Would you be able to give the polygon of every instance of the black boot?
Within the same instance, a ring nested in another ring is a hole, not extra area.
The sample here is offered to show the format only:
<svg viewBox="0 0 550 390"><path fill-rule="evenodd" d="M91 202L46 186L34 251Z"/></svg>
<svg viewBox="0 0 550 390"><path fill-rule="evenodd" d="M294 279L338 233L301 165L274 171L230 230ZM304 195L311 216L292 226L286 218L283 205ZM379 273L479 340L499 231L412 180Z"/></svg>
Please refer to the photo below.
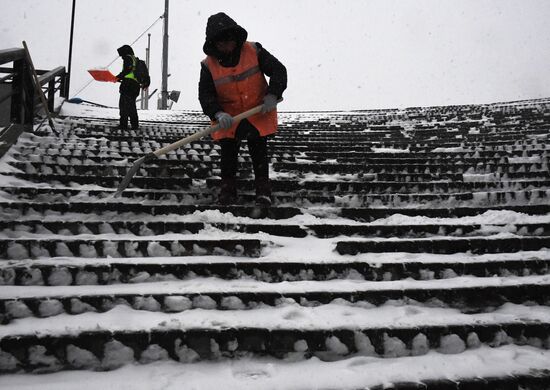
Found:
<svg viewBox="0 0 550 390"><path fill-rule="evenodd" d="M233 178L222 178L219 196L218 197L218 202L223 205L235 204L237 200L236 180Z"/></svg>
<svg viewBox="0 0 550 390"><path fill-rule="evenodd" d="M268 178L261 177L255 179L256 199L256 204L262 206L269 206L272 204L271 195L271 186Z"/></svg>

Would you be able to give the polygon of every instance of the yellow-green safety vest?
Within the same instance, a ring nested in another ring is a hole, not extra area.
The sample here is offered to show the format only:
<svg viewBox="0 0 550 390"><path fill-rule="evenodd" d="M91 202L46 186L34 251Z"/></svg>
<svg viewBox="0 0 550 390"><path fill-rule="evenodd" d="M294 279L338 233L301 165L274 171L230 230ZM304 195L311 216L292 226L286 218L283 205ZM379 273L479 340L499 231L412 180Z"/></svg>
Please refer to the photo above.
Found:
<svg viewBox="0 0 550 390"><path fill-rule="evenodd" d="M136 77L135 76L134 72L137 66L136 56L131 55L132 61L133 62L132 71L125 75L124 78L130 79L136 81L136 82L138 81Z"/></svg>

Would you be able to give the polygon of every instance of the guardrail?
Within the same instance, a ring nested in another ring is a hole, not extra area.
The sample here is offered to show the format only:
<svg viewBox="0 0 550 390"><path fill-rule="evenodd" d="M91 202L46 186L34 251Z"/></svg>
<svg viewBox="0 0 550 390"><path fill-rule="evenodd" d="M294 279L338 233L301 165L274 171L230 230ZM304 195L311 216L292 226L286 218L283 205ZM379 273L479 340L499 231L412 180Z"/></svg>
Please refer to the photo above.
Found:
<svg viewBox="0 0 550 390"><path fill-rule="evenodd" d="M12 48L10 49L0 50L0 66L13 62L13 67L0 67L0 86L7 86L9 87L0 89L0 104L11 98L10 117L10 121L13 123L28 125L33 123L33 119L36 113L41 107L41 103L33 85L33 81L30 68L23 48ZM47 98L47 104L50 111L54 111L55 97L57 91L61 97L67 98L66 87L67 74L64 67L60 66L52 70L37 70L39 84Z"/></svg>

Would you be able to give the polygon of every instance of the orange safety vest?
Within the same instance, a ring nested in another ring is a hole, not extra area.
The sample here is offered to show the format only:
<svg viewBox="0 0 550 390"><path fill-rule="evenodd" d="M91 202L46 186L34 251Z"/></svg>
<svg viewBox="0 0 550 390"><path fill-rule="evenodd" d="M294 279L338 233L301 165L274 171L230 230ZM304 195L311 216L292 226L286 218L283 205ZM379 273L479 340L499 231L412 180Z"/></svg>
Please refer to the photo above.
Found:
<svg viewBox="0 0 550 390"><path fill-rule="evenodd" d="M234 67L222 67L214 57L208 55L204 61L212 76L218 96L218 100L224 111L233 116L262 104L268 84L260 69L255 43L245 42L242 47L239 63ZM259 132L262 137L277 132L277 112L274 110L265 114L260 113L247 118L250 122ZM230 128L217 131L212 134L212 139L235 138L237 123Z"/></svg>

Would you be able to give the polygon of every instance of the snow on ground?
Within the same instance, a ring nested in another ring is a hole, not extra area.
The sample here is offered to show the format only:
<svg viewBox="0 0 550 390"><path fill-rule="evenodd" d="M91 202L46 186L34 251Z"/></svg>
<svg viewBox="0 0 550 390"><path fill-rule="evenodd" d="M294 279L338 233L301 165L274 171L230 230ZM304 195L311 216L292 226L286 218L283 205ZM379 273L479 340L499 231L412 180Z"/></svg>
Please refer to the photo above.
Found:
<svg viewBox="0 0 550 390"><path fill-rule="evenodd" d="M93 118L101 120L119 119L119 109L114 107L110 108L100 107L83 104L76 104L65 102L62 106L60 114L61 116L81 118ZM167 118L175 118L192 115L204 120L205 124L209 120L201 111L161 110L149 109L151 110L137 110L141 121L154 121L163 120ZM337 111L339 112L295 113L291 113L279 112L280 123L284 125L286 120L290 119L294 122L305 122L315 120L332 118L336 114L354 115L355 114L345 111ZM355 115L364 115L360 113Z"/></svg>
<svg viewBox="0 0 550 390"><path fill-rule="evenodd" d="M37 376L27 375L0 376L0 388L89 389L103 388L130 389L254 389L357 388L400 380L415 381L422 379L449 377L502 376L516 373L525 374L532 369L548 369L550 352L525 346L504 346L492 349L484 346L455 355L444 355L431 350L427 355L413 358L387 359L359 356L332 363L323 362L315 358L297 362L249 357L230 361L206 362L184 365L172 362L161 362L145 366L129 365L112 372L76 371ZM106 313L62 314L41 320L34 318L17 319L0 328L0 336L32 334L74 334L83 330L115 330L259 327L274 329L313 329L395 327L442 325L550 322L550 307L506 304L490 312L464 315L460 310L399 301L394 301L378 306L337 300L329 304L313 307L299 305L291 300L282 299L275 307L260 305L251 310L210 310L198 308L177 313L164 313L137 310L121 304ZM256 238L265 243L261 257L256 259L223 256L165 257L160 252L153 258L103 259L58 256L59 258L3 262L1 267L36 264L100 264L104 262L149 263L249 262L253 261L360 262L375 264L412 261L458 263L521 259L525 260L550 259L550 250L528 252L478 255L467 253L452 255L397 253L371 253L343 257L334 251L336 242L351 238L337 237L328 239L276 237L263 233L247 235L219 230L209 225L197 235L169 234L158 236L136 236L131 234L71 235L36 234L7 230L0 233L8 238L139 240L223 239ZM157 294L193 294L255 292L298 293L312 291L365 291L416 288L420 289L486 286L513 286L529 283L546 285L550 283L550 275L537 276L477 278L465 276L439 280L376 282L347 279L320 283L311 281L268 283L252 280L220 280L216 278L200 278L178 281L127 284L50 287L38 286L2 286L0 298L9 299L20 297L126 293ZM97 215L28 212L23 216L2 210L0 216L8 219L54 221L170 221L216 223L296 224L301 225L336 224L382 226L391 225L460 225L481 224L497 238L518 237L510 224L550 222L550 215L533 216L511 211L488 211L475 217L445 218L410 217L398 214L369 223L362 223L338 217L330 204L302 210L307 213L284 220L256 220L214 210L198 211L188 215L159 215L107 212ZM118 110L64 103L61 115L85 118L118 119ZM174 121L192 118L207 121L199 112L141 111L140 116L143 121ZM334 182L377 179L375 175L330 175L307 173L300 176L301 182L312 181ZM49 188L48 184L28 182L5 174L0 176L0 187L17 186ZM307 113L303 114L281 114L282 120L307 121L328 118L335 113ZM17 145L35 145L58 142L55 138L24 135ZM468 173L463 176L466 182L499 181L499 177L483 173ZM433 148L432 153L465 153L473 150L463 147ZM113 201L107 199L95 200L82 193L62 201L103 202ZM540 157L518 157L509 159L510 163L540 163ZM13 173L19 171L8 164L9 154L0 161L0 172ZM410 153L410 149L373 148L374 153ZM295 173L275 172L274 178L297 178ZM101 186L75 184L73 188L107 190ZM0 192L0 200L9 202L16 200L5 192ZM45 196L41 201L54 203L58 200ZM72 123L86 123L86 119L74 119ZM174 201L159 201L154 204L170 204ZM107 139L88 138L99 142Z"/></svg>
<svg viewBox="0 0 550 390"><path fill-rule="evenodd" d="M458 147L441 147L435 148L430 152L434 153L464 153L469 152L469 149L465 149L464 147L460 146Z"/></svg>
<svg viewBox="0 0 550 390"><path fill-rule="evenodd" d="M546 370L550 361L550 352L526 346L504 346L497 348L482 347L454 355L448 355L433 351L421 356L394 358L383 358L360 356L334 362L324 362L314 357L307 360L296 361L265 358L247 358L187 364L165 361L145 365L133 364L127 365L117 370L105 372L77 371L38 375L10 375L0 376L0 388L13 389L73 390L77 388L81 390L113 389L120 390L212 390L216 389L233 390L297 390L314 389L327 390L332 389L349 390L396 382L416 382L429 379L448 378L452 380L480 377L502 377L510 375L526 375L535 370Z"/></svg>
<svg viewBox="0 0 550 390"><path fill-rule="evenodd" d="M305 214L299 214L290 218L277 220L269 219L262 219L261 224L290 224L307 225L330 224L363 225L457 225L485 224L498 225L534 223L546 223L550 221L550 214L544 215L531 215L510 210L488 210L484 213L473 216L456 218L455 217L443 218L420 216L409 216L397 213L371 222L364 223L336 216L339 208L327 204L315 206L301 210ZM172 214L154 215L134 213L103 212L100 216L93 214L63 213L63 220L70 221L104 221L139 220L149 222L159 221L186 222L196 221L210 223L259 223L258 219L235 216L230 212L223 212L219 210L204 210L185 215ZM91 197L84 192L73 196L57 195L41 195L39 203L47 202L56 203L60 197L63 202L82 203L90 202L99 204L110 203L117 203L121 200L109 197L103 198ZM15 197L1 190L2 186L7 187L18 186L32 188L32 187L47 188L52 187L43 183L34 183L8 176L0 175L0 200L16 204L20 201ZM33 212L32 206L28 213L17 218L22 221L36 219L46 221L55 221L60 219L55 212L45 214L38 212ZM176 204L180 206L181 202L165 201L146 201L137 199L134 203L146 205L150 204L165 205ZM77 187L83 191L106 190L102 187L90 185ZM66 189L71 187L62 186L58 189ZM328 219L322 215L329 215Z"/></svg>
<svg viewBox="0 0 550 390"><path fill-rule="evenodd" d="M118 108L111 108L99 107L82 104L76 104L65 102L62 106L60 114L62 116L73 117L105 119L113 119L118 120L120 116ZM208 118L199 111L182 111L150 110L137 110L141 121L160 121L165 120L170 117L173 119L190 115L200 115L206 122Z"/></svg>
<svg viewBox="0 0 550 390"><path fill-rule="evenodd" d="M530 223L543 223L550 220L550 214L544 215L531 215L510 210L489 210L481 214L457 218L433 218L422 216L408 216L400 214L394 214L386 218L379 219L370 223L374 225L422 225L426 224L443 225L455 224L460 225L500 225Z"/></svg>
<svg viewBox="0 0 550 390"><path fill-rule="evenodd" d="M463 173L463 181L468 183L468 182L472 183L473 182L496 182L500 181L500 176L494 173L486 174L467 173Z"/></svg>
<svg viewBox="0 0 550 390"><path fill-rule="evenodd" d="M494 277L480 277L466 276L454 277L446 279L422 280L368 281L360 279L335 279L320 283L316 281L299 281L271 283L242 278L233 280L195 277L191 279L179 281L149 282L141 284L127 283L104 285L58 286L54 288L50 286L2 286L0 293L0 299L9 299L39 297L77 296L101 294L105 295L116 294L185 294L236 293L246 291L251 291L255 293L273 293L283 295L287 294L315 292L322 290L328 292L342 292L346 293L376 291L388 291L414 289L424 290L487 287L497 287L531 285L550 285L550 275Z"/></svg>
<svg viewBox="0 0 550 390"><path fill-rule="evenodd" d="M309 264L321 264L331 262L343 264L361 262L375 266L394 263L421 262L428 265L432 263L457 264L472 263L499 262L509 260L519 260L525 262L543 260L550 260L550 250L543 249L539 251L524 251L516 253L504 253L479 255L467 254L454 254L450 255L440 254L395 252L386 253L382 256L378 253L367 253L354 256L349 255L341 256L334 253L327 256L297 258L299 262L303 262L305 267ZM286 253L272 251L259 258L241 258L229 256L192 256L180 257L176 256L166 257L136 257L118 258L114 261L118 264L205 264L228 263L238 264L243 263L272 261L277 262L293 262L298 261ZM100 265L114 260L106 259L61 256L43 258L20 260L8 260L0 263L0 269L17 266L46 265L64 266L77 264L81 266L90 265Z"/></svg>
<svg viewBox="0 0 550 390"><path fill-rule="evenodd" d="M388 148L378 147L374 147L370 149L375 153L388 153L392 154L401 153L410 153L410 151L408 148L404 149Z"/></svg>
<svg viewBox="0 0 550 390"><path fill-rule="evenodd" d="M82 332L107 330L114 331L184 330L205 328L214 330L238 328L286 329L310 330L321 329L327 330L336 329L411 328L425 326L495 325L504 324L550 323L550 308L546 306L530 306L507 303L488 313L464 314L458 309L409 304L398 301L397 304L388 303L374 307L369 304L344 304L340 301L315 307L306 307L282 298L282 304L274 307L261 304L250 310L211 310L210 304L203 303L205 308L196 308L177 313L169 313L140 310L124 305L119 305L104 313L88 312L76 315L60 314L38 321L36 317L16 319L0 328L0 337L31 335L77 335Z"/></svg>

